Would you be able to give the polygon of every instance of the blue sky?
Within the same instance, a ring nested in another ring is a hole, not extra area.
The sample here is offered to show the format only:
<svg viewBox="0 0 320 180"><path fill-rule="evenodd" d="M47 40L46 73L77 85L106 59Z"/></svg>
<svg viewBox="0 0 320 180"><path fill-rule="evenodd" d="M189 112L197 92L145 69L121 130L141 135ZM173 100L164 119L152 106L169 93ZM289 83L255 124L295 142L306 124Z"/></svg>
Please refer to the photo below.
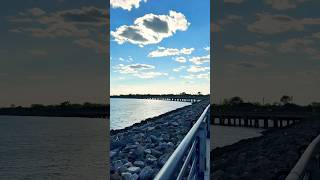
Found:
<svg viewBox="0 0 320 180"><path fill-rule="evenodd" d="M263 97L267 103L279 102L280 97L286 94L292 96L295 103L303 104L307 104L314 101L320 101L320 76L319 72L320 66L320 12L319 14L320 1L316 0L260 0L256 1L244 0L225 0L223 1L216 1L212 9L214 17L212 24L214 30L213 35L215 45L213 49L214 54L213 85L215 102L221 102L224 98L228 98L234 96L239 96L248 101L255 101L262 102Z"/></svg>
<svg viewBox="0 0 320 180"><path fill-rule="evenodd" d="M112 95L121 94L138 93L142 94L149 93L153 94L170 93L182 93L180 92L195 93L200 92L208 94L210 86L209 82L210 64L209 52L210 40L210 4L209 0L199 2L195 0L184 2L176 0L158 1L154 0L140 1L125 1L122 3L116 1L111 1L110 16L110 27L111 33L110 40L110 54L111 58L110 71L110 86Z"/></svg>
<svg viewBox="0 0 320 180"><path fill-rule="evenodd" d="M108 76L107 69L107 53L106 38L107 6L105 2L101 1L69 1L63 0L41 1L27 0L23 1L13 0L6 0L1 2L0 13L1 24L0 31L0 87L1 91L0 96L0 106L8 106L12 104L26 106L39 103L48 104L53 104L68 100L72 102L82 103L87 101L92 102L104 103L108 94L107 83Z"/></svg>

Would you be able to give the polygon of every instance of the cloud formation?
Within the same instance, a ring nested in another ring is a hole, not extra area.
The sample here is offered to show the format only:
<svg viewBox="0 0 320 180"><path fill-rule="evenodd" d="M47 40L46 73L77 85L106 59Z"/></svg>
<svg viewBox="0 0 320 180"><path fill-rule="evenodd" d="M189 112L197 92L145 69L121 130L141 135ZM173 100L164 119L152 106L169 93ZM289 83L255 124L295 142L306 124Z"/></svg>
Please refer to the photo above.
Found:
<svg viewBox="0 0 320 180"><path fill-rule="evenodd" d="M174 68L173 71L175 72L180 72L181 70L187 68L185 66L181 66L177 68Z"/></svg>
<svg viewBox="0 0 320 180"><path fill-rule="evenodd" d="M110 0L110 4L112 8L121 8L125 10L131 11L132 8L139 8L140 4L140 2L143 0ZM147 0L144 0L144 2L147 2Z"/></svg>
<svg viewBox="0 0 320 180"><path fill-rule="evenodd" d="M186 31L190 24L187 20L185 16L181 13L173 11L169 11L169 15L157 15L150 13L138 18L134 21L133 25L123 25L119 27L114 31L111 31L111 35L118 44L122 44L126 42L137 45L142 46L150 44L156 44L160 42L164 39L174 35L178 31Z"/></svg>
<svg viewBox="0 0 320 180"><path fill-rule="evenodd" d="M267 4L271 5L274 9L281 10L292 9L296 8L298 4L308 1L306 0L265 0L266 4Z"/></svg>
<svg viewBox="0 0 320 180"><path fill-rule="evenodd" d="M248 55L262 55L267 53L266 48L272 47L271 46L271 44L266 42L261 41L254 44L250 44L235 46L237 45L229 44L225 45L225 49L236 52Z"/></svg>
<svg viewBox="0 0 320 180"><path fill-rule="evenodd" d="M117 72L121 74L131 74L136 77L143 79L149 79L154 78L160 76L165 76L169 75L166 73L151 71L149 70L155 69L155 66L146 64L142 64L136 63L138 64L128 64L130 65L119 64L113 67L115 70Z"/></svg>
<svg viewBox="0 0 320 180"><path fill-rule="evenodd" d="M154 67L156 66L145 64L131 64L129 65L119 64L115 66L114 65L114 70L115 68L116 72L118 72L122 74L132 74L137 73L142 70L148 70L156 68Z"/></svg>
<svg viewBox="0 0 320 180"><path fill-rule="evenodd" d="M70 38L75 38L74 43L83 47L90 48L101 49L104 53L108 48L106 43L102 43L104 37L102 34L102 30L106 25L106 20L108 16L108 12L104 9L100 9L96 7L92 6L84 6L77 9L72 9L49 12L39 8L35 8L29 9L24 12L20 12L17 16L12 16L8 17L8 21L20 26L8 31L18 33L26 33L30 34L34 37L43 38L57 38L61 37ZM97 38L97 34L102 36Z"/></svg>
<svg viewBox="0 0 320 180"><path fill-rule="evenodd" d="M172 48L158 47L158 49L154 51L151 51L148 55L148 57L160 57L173 56L186 55L190 55L194 50L194 48L184 48L180 49Z"/></svg>
<svg viewBox="0 0 320 180"><path fill-rule="evenodd" d="M190 59L188 60L191 62L197 65L200 65L205 63L210 62L210 55L206 55L204 56L197 56L193 57Z"/></svg>
<svg viewBox="0 0 320 180"><path fill-rule="evenodd" d="M187 71L192 73L203 72L208 70L211 68L207 67L199 66L191 65L190 68L187 69Z"/></svg>
<svg viewBox="0 0 320 180"><path fill-rule="evenodd" d="M180 57L176 57L175 60L177 62L182 63L186 63L187 61L185 57L178 56Z"/></svg>
<svg viewBox="0 0 320 180"><path fill-rule="evenodd" d="M306 25L320 25L320 18L304 18L300 19L285 15L272 15L265 13L258 13L256 16L256 21L253 23L248 25L247 28L249 31L262 34L274 34L286 32L291 31L304 31Z"/></svg>

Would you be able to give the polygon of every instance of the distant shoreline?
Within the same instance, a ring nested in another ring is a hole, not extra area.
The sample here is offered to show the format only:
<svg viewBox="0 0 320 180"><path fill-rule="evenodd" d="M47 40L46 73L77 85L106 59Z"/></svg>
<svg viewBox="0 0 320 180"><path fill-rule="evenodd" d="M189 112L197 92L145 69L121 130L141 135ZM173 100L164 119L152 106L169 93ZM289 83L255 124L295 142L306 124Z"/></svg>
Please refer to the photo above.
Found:
<svg viewBox="0 0 320 180"><path fill-rule="evenodd" d="M94 118L108 118L110 113L109 112L110 107L109 105L97 104L86 103L81 105L82 104L72 104L68 102L65 102L58 105L31 105L31 107L22 107L20 106L16 107L12 107L0 108L0 116L27 116L50 117L73 117Z"/></svg>

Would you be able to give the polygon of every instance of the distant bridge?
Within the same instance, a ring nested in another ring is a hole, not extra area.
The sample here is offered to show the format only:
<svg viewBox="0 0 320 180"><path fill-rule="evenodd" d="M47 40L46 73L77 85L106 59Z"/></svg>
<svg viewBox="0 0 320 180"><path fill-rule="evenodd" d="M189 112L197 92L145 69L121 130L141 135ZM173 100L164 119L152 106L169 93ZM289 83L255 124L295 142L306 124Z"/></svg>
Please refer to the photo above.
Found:
<svg viewBox="0 0 320 180"><path fill-rule="evenodd" d="M255 112L250 112L246 113L242 112L214 112L213 115L212 121L211 121L213 125L232 126L244 127L261 128L280 128L294 124L310 116L307 114L282 113L264 112L259 113Z"/></svg>
<svg viewBox="0 0 320 180"><path fill-rule="evenodd" d="M191 103L200 101L205 99L209 99L210 98L209 95L121 95L117 96L109 96L112 98L125 98L142 99L148 99L159 100L174 101L187 102L191 102Z"/></svg>

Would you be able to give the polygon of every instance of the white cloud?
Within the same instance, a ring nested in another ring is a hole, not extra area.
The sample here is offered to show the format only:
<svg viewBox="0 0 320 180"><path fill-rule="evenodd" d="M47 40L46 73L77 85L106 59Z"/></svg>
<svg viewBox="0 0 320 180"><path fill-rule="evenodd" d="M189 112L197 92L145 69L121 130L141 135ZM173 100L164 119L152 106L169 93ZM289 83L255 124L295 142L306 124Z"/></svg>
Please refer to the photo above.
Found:
<svg viewBox="0 0 320 180"><path fill-rule="evenodd" d="M210 72L206 72L208 73L196 74L191 74L184 76L180 76L181 78L189 80L198 79L205 79L209 80L210 78Z"/></svg>
<svg viewBox="0 0 320 180"><path fill-rule="evenodd" d="M156 68L152 65L144 64L131 64L129 65L119 64L113 67L116 71L117 72L121 73L122 74L133 74L137 73L142 70L148 70Z"/></svg>
<svg viewBox="0 0 320 180"><path fill-rule="evenodd" d="M121 74L130 74L136 77L143 79L151 79L160 76L166 76L169 74L165 73L152 71L147 71L150 70L155 69L155 66L146 64L131 64L129 65L119 64L113 67L115 70L115 71Z"/></svg>
<svg viewBox="0 0 320 180"><path fill-rule="evenodd" d="M210 69L209 67L197 66L191 65L190 68L187 69L188 72L194 73L206 71Z"/></svg>
<svg viewBox="0 0 320 180"><path fill-rule="evenodd" d="M180 72L181 70L187 68L185 66L181 66L177 68L174 68L173 71L175 72Z"/></svg>
<svg viewBox="0 0 320 180"><path fill-rule="evenodd" d="M267 53L268 52L261 47L267 47L267 44L262 43L260 44L246 45L242 45L236 46L231 44L225 45L225 49L232 51L238 52L243 54L252 55L262 55Z"/></svg>
<svg viewBox="0 0 320 180"><path fill-rule="evenodd" d="M183 49L170 48L158 47L158 49L153 51L148 54L148 57L158 57L173 56L186 55L190 55L194 50L194 48L181 48Z"/></svg>
<svg viewBox="0 0 320 180"><path fill-rule="evenodd" d="M294 54L301 53L306 55L313 59L320 59L320 50L314 47L318 47L314 45L315 43L315 41L310 39L302 38L291 38L293 39L289 39L284 42L280 43L278 47L278 51L282 53Z"/></svg>
<svg viewBox="0 0 320 180"><path fill-rule="evenodd" d="M180 63L186 63L186 61L187 61L185 57L176 57L175 60L176 61Z"/></svg>
<svg viewBox="0 0 320 180"><path fill-rule="evenodd" d="M140 2L143 0L110 0L110 4L112 8L121 8L125 10L132 11L130 10L134 7L135 8L139 8ZM147 0L144 0L144 2L147 2Z"/></svg>
<svg viewBox="0 0 320 180"><path fill-rule="evenodd" d="M186 31L190 24L187 20L185 16L181 13L173 11L169 11L169 15L156 15L151 13L143 16L135 20L133 25L125 25L118 27L115 31L111 31L111 34L115 40L118 44L122 44L127 42L141 46L152 44L156 44L160 42L165 38L172 36L178 31Z"/></svg>
<svg viewBox="0 0 320 180"><path fill-rule="evenodd" d="M197 65L200 65L204 63L210 62L210 55L206 55L204 56L192 57L192 58L188 60L191 62L192 62Z"/></svg>
<svg viewBox="0 0 320 180"><path fill-rule="evenodd" d="M209 47L204 47L204 51L205 50L210 52L210 47L208 46Z"/></svg>
<svg viewBox="0 0 320 180"><path fill-rule="evenodd" d="M283 15L270 15L265 13L263 14L258 13L257 16L257 20L252 24L248 25L248 27L247 27L249 31L264 34L272 34L290 31L300 31L304 30L304 26L303 25L300 21L293 18L289 16Z"/></svg>
<svg viewBox="0 0 320 180"><path fill-rule="evenodd" d="M255 16L257 17L255 22L247 26L247 29L252 32L264 34L273 34L286 32L291 31L304 31L306 25L320 25L320 18L307 18L299 19L295 18L285 15L272 15L265 13L259 13Z"/></svg>
<svg viewBox="0 0 320 180"><path fill-rule="evenodd" d="M153 71L149 72L140 72L133 75L135 76L142 79L150 79L160 76L168 76L168 74L166 73L156 72L152 72Z"/></svg>
<svg viewBox="0 0 320 180"><path fill-rule="evenodd" d="M267 4L271 5L274 9L281 10L292 9L297 7L297 4L302 3L308 1L306 0L265 0L266 4Z"/></svg>

